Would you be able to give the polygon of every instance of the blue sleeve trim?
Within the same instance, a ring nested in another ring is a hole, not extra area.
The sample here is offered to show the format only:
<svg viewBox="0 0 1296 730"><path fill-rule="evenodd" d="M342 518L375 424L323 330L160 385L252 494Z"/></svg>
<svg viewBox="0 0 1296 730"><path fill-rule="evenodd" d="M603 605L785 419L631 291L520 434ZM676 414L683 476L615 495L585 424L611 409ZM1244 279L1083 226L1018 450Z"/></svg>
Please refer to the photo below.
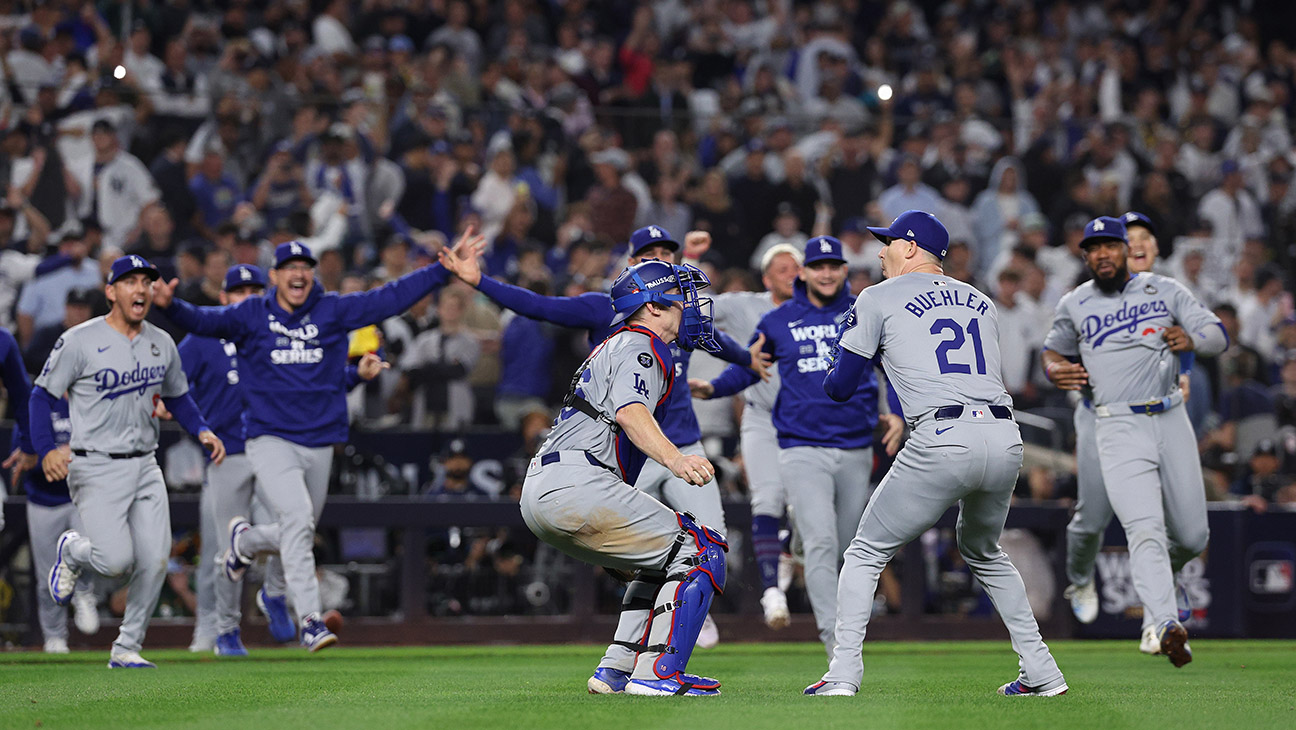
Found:
<svg viewBox="0 0 1296 730"><path fill-rule="evenodd" d="M346 390L349 391L360 385L364 382L358 372L358 365L350 365L345 369L346 385Z"/></svg>
<svg viewBox="0 0 1296 730"><path fill-rule="evenodd" d="M731 364L716 378L710 382L715 390L711 398L719 398L734 395L759 382L760 378L755 372L744 366Z"/></svg>
<svg viewBox="0 0 1296 730"><path fill-rule="evenodd" d="M829 397L838 402L846 402L857 390L868 368L872 366L872 360L847 349L843 349L837 362L828 372L824 381L824 390Z"/></svg>
<svg viewBox="0 0 1296 730"><path fill-rule="evenodd" d="M605 295L592 293L574 297L552 297L540 295L524 288L504 283L484 275L478 285L478 289L488 297L502 306L521 315L563 326L594 330L608 326L612 319L613 311L609 298Z"/></svg>
<svg viewBox="0 0 1296 730"><path fill-rule="evenodd" d="M203 430L211 430L199 410L190 393L186 393L180 396L172 398L164 398L163 400L167 408L172 414L177 422L181 424L189 434L196 438Z"/></svg>
<svg viewBox="0 0 1296 730"><path fill-rule="evenodd" d="M31 392L31 397L29 403L29 426L30 440L38 457L42 460L51 451L57 447L53 431L51 416L52 409L57 399L42 387L36 386Z"/></svg>

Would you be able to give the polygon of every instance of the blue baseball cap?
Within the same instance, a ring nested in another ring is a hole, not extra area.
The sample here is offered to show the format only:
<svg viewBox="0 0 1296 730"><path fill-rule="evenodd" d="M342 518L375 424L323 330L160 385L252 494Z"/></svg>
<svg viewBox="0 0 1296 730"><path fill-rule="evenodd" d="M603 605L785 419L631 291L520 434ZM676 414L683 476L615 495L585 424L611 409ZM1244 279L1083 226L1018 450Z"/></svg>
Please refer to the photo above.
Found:
<svg viewBox="0 0 1296 730"><path fill-rule="evenodd" d="M1134 211L1129 211L1122 216L1128 234L1128 229L1132 226L1142 226L1148 230L1152 235L1156 236L1156 230L1154 224L1148 216L1140 212Z"/></svg>
<svg viewBox="0 0 1296 730"><path fill-rule="evenodd" d="M674 240L669 231L659 226L651 225L636 230L631 234L629 242L631 255L637 255L642 250L651 246L665 246L672 251L678 251L681 245Z"/></svg>
<svg viewBox="0 0 1296 730"><path fill-rule="evenodd" d="M912 240L920 247L943 260L949 249L949 234L944 225L932 214L916 210L909 210L900 214L887 228L875 227L868 227L868 231L884 243L888 243L893 239Z"/></svg>
<svg viewBox="0 0 1296 730"><path fill-rule="evenodd" d="M316 266L317 260L313 257L309 248L298 241L290 241L278 245L275 250L275 269L280 268L290 261L295 260L300 260L305 261L312 266Z"/></svg>
<svg viewBox="0 0 1296 730"><path fill-rule="evenodd" d="M123 277L135 271L143 271L151 280L156 281L161 277L157 268L147 260L137 255L126 255L118 258L112 263L108 283L113 284Z"/></svg>
<svg viewBox="0 0 1296 730"><path fill-rule="evenodd" d="M1084 235L1079 244L1082 249L1092 244L1109 240L1116 240L1127 243L1127 238L1125 225L1122 219L1106 216L1101 216L1088 222L1084 229Z"/></svg>
<svg viewBox="0 0 1296 730"><path fill-rule="evenodd" d="M412 52L416 49L411 38L405 35L395 35L388 42L387 50L390 52Z"/></svg>
<svg viewBox="0 0 1296 730"><path fill-rule="evenodd" d="M267 276L258 266L245 264L238 264L229 268L224 279L223 290L227 292L245 286L258 286L263 288L267 287Z"/></svg>
<svg viewBox="0 0 1296 730"><path fill-rule="evenodd" d="M845 263L840 240L831 236L819 236L807 240L804 251L804 265L808 266L816 262L828 260Z"/></svg>

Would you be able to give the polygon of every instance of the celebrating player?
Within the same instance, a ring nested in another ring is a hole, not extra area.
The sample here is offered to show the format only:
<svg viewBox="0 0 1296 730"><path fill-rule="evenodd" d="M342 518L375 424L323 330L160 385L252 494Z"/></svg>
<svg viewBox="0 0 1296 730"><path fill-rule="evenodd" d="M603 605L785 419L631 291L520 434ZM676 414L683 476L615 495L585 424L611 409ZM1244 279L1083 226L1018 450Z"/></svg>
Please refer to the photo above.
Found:
<svg viewBox="0 0 1296 730"><path fill-rule="evenodd" d="M253 514L255 524L274 522L262 499L253 500L255 480L246 455L242 414L247 407L241 389L236 345L224 339L190 335L179 343L178 350L195 399L226 447L226 460L206 469L200 508L202 556L197 581L198 608L192 650L213 650L219 656L246 656L239 632L241 583L217 579L216 563L220 545L219 526L227 525L235 516ZM281 643L296 639L296 629L286 604L282 563L275 554L267 559L265 584L257 593L257 604L268 620L271 636ZM257 266L238 264L227 271L219 297L222 306L235 305L249 297L263 295L267 282L265 273ZM371 353L357 366L346 368L348 388L375 377L387 364Z"/></svg>
<svg viewBox="0 0 1296 730"><path fill-rule="evenodd" d="M827 673L803 692L813 696L857 694L863 674L862 647L880 572L899 549L931 527L951 505L960 505L957 533L958 550L1003 618L1020 659L1020 678L998 688L1002 695L1055 696L1069 689L1040 633L1019 574L998 544L1022 460L1023 446L1001 375L997 312L992 302L973 287L943 274L942 263L950 241L945 227L930 213L906 210L887 228L868 228L884 245L880 255L885 281L860 293L839 342L839 353L822 386L838 401L853 397L878 355L912 428L910 439L873 495L846 554L838 589L837 645Z"/></svg>
<svg viewBox="0 0 1296 730"><path fill-rule="evenodd" d="M542 540L577 558L618 571L640 571L631 586L644 599L651 616L646 630L637 638L639 652L623 691L639 695L719 695L718 681L684 673L713 596L724 588L726 543L719 533L685 513L675 512L642 491L626 488L635 483L647 456L684 482L697 488L713 480L714 469L704 456L680 451L658 425L669 407L669 396L675 385L674 364L667 344L678 341L687 351L697 347L716 352L710 318L703 310L696 291L710 283L699 269L653 260L628 267L611 286L615 332L597 346L576 375L550 436L530 463L523 487L521 510L528 527Z"/></svg>
<svg viewBox="0 0 1296 730"><path fill-rule="evenodd" d="M208 426L188 392L188 386L174 342L164 331L144 321L150 307L157 268L140 256L123 256L113 261L105 292L112 311L68 330L56 343L32 391L29 425L32 441L47 481L66 480L86 534L69 529L59 539L47 586L56 603L64 604L71 598L78 575L86 568L109 578L130 574L130 588L119 633L111 651L109 667L154 667L139 654L149 619L158 600L171 547L169 501L161 470L155 458L159 427L153 412L159 399L210 452L214 464L223 461L224 445ZM51 424L51 412L65 392L68 397L72 431L69 447L57 447Z"/></svg>
<svg viewBox="0 0 1296 730"><path fill-rule="evenodd" d="M771 359L781 364L781 381L771 418L778 435L778 468L805 552L805 581L821 639L830 654L834 645L838 570L843 549L855 532L865 508L873 462L873 431L878 422L877 383L871 370L863 373L853 397L840 404L824 394L822 379L829 347L838 335L838 325L852 306L846 285L847 271L840 240L826 236L809 239L804 250L804 266L795 285L793 298L762 317L755 330ZM696 396L706 398L730 395L756 382L756 376L745 369L730 367L712 382L693 380L688 383ZM903 433L903 421L889 415L886 439L895 447Z"/></svg>
<svg viewBox="0 0 1296 730"><path fill-rule="evenodd" d="M762 587L761 604L767 626L778 630L790 624L790 618L786 596L778 584L778 565L780 554L779 523L788 502L787 491L779 469L779 440L771 417L780 382L775 365L770 365L770 379L744 389L745 402L741 417L740 443L752 510L751 539ZM765 292L726 292L713 297L715 327L741 340L750 340L756 333L757 324L766 313L792 299L803 259L802 251L788 244L779 244L770 248L762 257L761 268ZM686 245L696 236L710 238L710 233L695 231L686 235Z"/></svg>
<svg viewBox="0 0 1296 730"><path fill-rule="evenodd" d="M1070 600L1074 615L1083 623L1092 623L1099 614L1099 600L1093 580L1093 570L1106 528L1114 515L1103 481L1095 432L1096 419L1091 401L1086 397L1078 400L1075 411L1077 477L1078 495L1073 516L1067 528L1067 573L1071 584L1063 594ZM1153 271L1158 261L1159 249L1154 227L1150 219L1141 213L1131 211L1123 215L1129 247L1128 270L1135 274ZM1140 651L1149 654L1161 654L1151 611L1144 609ZM1179 386L1187 400L1189 393L1189 375L1194 353L1190 351L1180 355ZM1191 607L1186 590L1177 583L1176 598L1179 621L1186 622L1191 616ZM1173 544L1176 536L1171 532L1168 537Z"/></svg>
<svg viewBox="0 0 1296 730"><path fill-rule="evenodd" d="M482 276L477 260L455 259L442 255L442 262L465 282L477 288L500 305L525 316L565 326L588 329L592 346L608 338L617 322L613 295L591 292L575 297L547 297ZM628 585L623 602L623 610L613 641L587 685L591 693L621 693L649 622L650 606L656 587L636 582ZM724 530L724 518L718 488L713 484L698 489L657 464L649 462L632 484L677 511L689 513L714 529ZM686 387L668 390L668 402L659 422L667 438L684 453L704 457L700 430ZM635 230L630 237L630 266L649 260L673 261L679 246L668 231L656 225ZM758 355L759 344L748 350L731 337L716 331L719 358L758 370L764 378L764 360ZM673 377L686 380L691 348L673 342L670 347ZM695 259L709 244L709 237L691 237L685 241L696 248L689 252Z"/></svg>
<svg viewBox="0 0 1296 730"><path fill-rule="evenodd" d="M1154 632L1154 641L1177 668L1192 660L1187 631L1178 619L1173 574L1207 547L1208 531L1202 475L1195 447L1196 441L1178 386L1178 354L1192 351L1210 356L1225 350L1228 341L1222 323L1178 282L1151 272L1131 274L1127 265L1128 244L1123 220L1101 216L1088 223L1081 245L1094 278L1061 298L1041 358L1050 381L1065 390L1088 389L1096 418L1095 435L1104 484L1120 486L1105 491L1112 509L1126 531L1133 584Z"/></svg>
<svg viewBox="0 0 1296 730"><path fill-rule="evenodd" d="M447 281L448 272L437 263L412 272L376 290L342 296L325 292L313 275L316 262L307 246L295 241L278 245L271 289L265 297L251 297L231 307L197 307L173 297L178 280L156 286L153 299L180 326L196 334L227 339L235 344L241 358L239 375L249 407L244 411L245 448L257 482L267 487L260 494L278 522L253 527L241 516L231 520L224 570L231 580L239 580L257 552L278 552L283 564L287 590L299 617L301 643L313 653L338 641L320 619L321 602L312 551L315 522L326 497L332 462L332 444L347 440L345 364L349 332L400 313ZM476 256L484 241L469 228L449 257Z"/></svg>

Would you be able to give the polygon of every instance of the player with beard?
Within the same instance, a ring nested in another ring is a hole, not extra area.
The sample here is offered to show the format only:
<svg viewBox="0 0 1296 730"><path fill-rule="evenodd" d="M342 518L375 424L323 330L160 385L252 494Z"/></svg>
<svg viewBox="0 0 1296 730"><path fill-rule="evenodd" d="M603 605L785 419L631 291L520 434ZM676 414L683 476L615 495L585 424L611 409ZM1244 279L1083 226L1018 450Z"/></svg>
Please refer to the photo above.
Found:
<svg viewBox="0 0 1296 730"><path fill-rule="evenodd" d="M1041 357L1048 378L1062 390L1081 390L1092 403L1096 420L1097 454L1111 507L1126 532L1134 589L1150 616L1159 648L1177 668L1192 660L1187 631L1178 619L1173 573L1206 548L1208 532L1202 476L1193 432L1178 384L1179 354L1193 351L1208 356L1224 351L1228 340L1221 321L1175 280L1151 273L1130 273L1127 261L1129 249L1125 224L1118 218L1100 217L1088 222L1081 245L1093 277L1061 299Z"/></svg>

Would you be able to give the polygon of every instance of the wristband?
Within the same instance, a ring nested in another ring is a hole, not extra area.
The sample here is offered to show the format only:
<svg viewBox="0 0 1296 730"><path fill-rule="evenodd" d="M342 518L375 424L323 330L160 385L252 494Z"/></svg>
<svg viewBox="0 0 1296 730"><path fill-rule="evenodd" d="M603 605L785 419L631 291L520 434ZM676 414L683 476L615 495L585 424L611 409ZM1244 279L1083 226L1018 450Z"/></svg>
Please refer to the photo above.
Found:
<svg viewBox="0 0 1296 730"><path fill-rule="evenodd" d="M1055 360L1054 362L1049 362L1045 367L1045 373L1047 378L1052 382L1053 380L1051 373L1052 368L1058 364Z"/></svg>

